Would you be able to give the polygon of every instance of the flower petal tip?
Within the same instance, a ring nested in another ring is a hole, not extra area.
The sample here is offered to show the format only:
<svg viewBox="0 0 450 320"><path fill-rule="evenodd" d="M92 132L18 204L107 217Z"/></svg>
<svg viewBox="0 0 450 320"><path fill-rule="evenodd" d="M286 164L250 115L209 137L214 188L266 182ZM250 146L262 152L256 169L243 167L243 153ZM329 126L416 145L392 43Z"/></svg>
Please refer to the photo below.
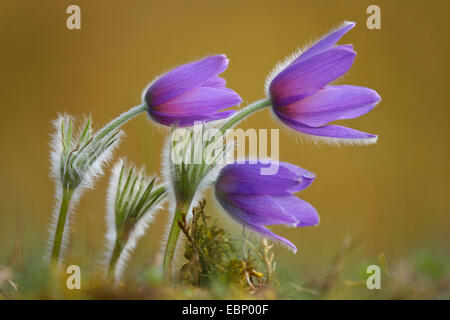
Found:
<svg viewBox="0 0 450 320"><path fill-rule="evenodd" d="M293 244L291 242L287 243L283 242L280 242L280 243L294 254L296 254L298 251L297 247Z"/></svg>
<svg viewBox="0 0 450 320"><path fill-rule="evenodd" d="M346 145L354 146L358 146L371 145L377 143L378 139L378 135L366 134L369 136L362 138L342 138L334 137L318 136L302 133L304 132L296 131L299 137L306 142L309 142L316 145L322 144L326 144L330 146L340 147Z"/></svg>
<svg viewBox="0 0 450 320"><path fill-rule="evenodd" d="M215 57L217 57L223 60L223 63L226 65L224 66L228 66L230 60L229 59L225 54L219 54Z"/></svg>
<svg viewBox="0 0 450 320"><path fill-rule="evenodd" d="M351 21L347 21L347 20L343 22L343 26L351 26L352 28L356 26L356 22Z"/></svg>
<svg viewBox="0 0 450 320"><path fill-rule="evenodd" d="M220 54L211 56L178 67L165 74L150 84L143 95L143 101L148 107L148 112L152 120L159 124L166 126L170 126L177 124L180 126L191 126L196 121L212 121L225 118L232 113L228 112L220 113L220 111L239 104L242 102L241 97L234 91L226 87L226 81L217 75L226 70L229 61L225 54Z"/></svg>
<svg viewBox="0 0 450 320"><path fill-rule="evenodd" d="M290 241L286 239L281 237L275 238L271 237L267 237L267 239L287 249L293 253L294 254L296 254L298 251L297 247L291 242Z"/></svg>
<svg viewBox="0 0 450 320"><path fill-rule="evenodd" d="M377 143L378 139L378 135L372 135L372 137L362 138L342 138L320 137L316 137L317 141L323 142L330 145L334 146L351 145L356 146L360 146L369 145Z"/></svg>

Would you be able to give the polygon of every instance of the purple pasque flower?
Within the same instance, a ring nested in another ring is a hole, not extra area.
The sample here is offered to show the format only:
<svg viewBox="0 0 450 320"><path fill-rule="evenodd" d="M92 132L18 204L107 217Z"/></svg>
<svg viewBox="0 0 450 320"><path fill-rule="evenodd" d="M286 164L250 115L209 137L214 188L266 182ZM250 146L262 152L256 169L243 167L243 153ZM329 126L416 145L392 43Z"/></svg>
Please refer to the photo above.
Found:
<svg viewBox="0 0 450 320"><path fill-rule="evenodd" d="M226 165L220 172L215 185L215 196L219 203L232 218L251 230L281 243L296 253L297 249L290 241L271 232L266 226L282 224L296 227L313 226L319 224L319 215L312 205L292 194L307 188L313 181L316 175L306 170L286 162L279 162L279 171L273 175L261 175L261 168L268 166L260 161L254 162L245 162Z"/></svg>
<svg viewBox="0 0 450 320"><path fill-rule="evenodd" d="M336 120L356 118L368 112L381 100L376 91L364 87L345 85L327 85L346 73L352 65L356 54L351 45L335 45L338 40L356 24L352 22L347 22L342 26L324 37L311 47L299 55L294 56L281 71L276 71L274 77L268 81L267 86L268 95L272 101L273 111L279 120L300 133L311 136L317 140L324 140L328 142L366 144L376 142L378 136L337 125L329 125L329 123Z"/></svg>
<svg viewBox="0 0 450 320"><path fill-rule="evenodd" d="M148 104L148 111L151 118L160 124L168 126L177 125L181 127L193 125L195 121L202 121L207 122L226 118L235 113L237 111L231 110L219 112L220 110L225 109L238 104L242 101L239 95L232 90L226 87L226 81L217 75L226 70L229 61L225 55L214 55L198 61L183 65L174 69L157 79L144 91L143 97L144 103Z"/></svg>

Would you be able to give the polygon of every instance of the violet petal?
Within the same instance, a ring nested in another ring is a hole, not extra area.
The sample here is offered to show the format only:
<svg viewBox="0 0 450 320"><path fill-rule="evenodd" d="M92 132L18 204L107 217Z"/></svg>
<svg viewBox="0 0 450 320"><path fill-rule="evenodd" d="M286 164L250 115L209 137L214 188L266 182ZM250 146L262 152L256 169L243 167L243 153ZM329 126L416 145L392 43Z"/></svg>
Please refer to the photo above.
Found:
<svg viewBox="0 0 450 320"><path fill-rule="evenodd" d="M335 45L337 41L356 25L354 22L348 22L343 25L337 29L329 33L318 41L313 45L301 54L294 62L306 59L318 53Z"/></svg>
<svg viewBox="0 0 450 320"><path fill-rule="evenodd" d="M295 245L291 242L285 238L282 237L274 233L265 227L263 226L258 225L246 224L246 227L251 230L260 234L266 237L268 237L286 246L295 253L297 252L297 249Z"/></svg>
<svg viewBox="0 0 450 320"><path fill-rule="evenodd" d="M222 192L226 192L238 194L246 194L259 195L263 194L276 195L284 195L289 194L303 190L311 184L315 178L314 174L306 170L288 163L278 161L278 172L274 175L261 175L261 169L270 165L259 162L257 163L236 163L231 166L227 166L222 169L216 188Z"/></svg>
<svg viewBox="0 0 450 320"><path fill-rule="evenodd" d="M231 216L241 222L249 223L259 225L275 225L280 224L297 225L300 221L294 216L283 209L277 202L277 197L273 197L268 195L251 195L229 194L223 194L220 192L216 192L216 196L221 205L222 205Z"/></svg>
<svg viewBox="0 0 450 320"><path fill-rule="evenodd" d="M197 122L208 122L218 120L225 119L231 116L237 112L234 110L230 110L219 112L209 115L200 115L188 116L172 115L163 113L153 110L149 110L149 114L152 119L158 123L167 126L171 126L176 125L180 127L192 126Z"/></svg>
<svg viewBox="0 0 450 320"><path fill-rule="evenodd" d="M145 94L145 98L146 102L150 107L165 103L171 99L184 93L200 85L209 79L223 72L227 68L228 60L225 55L218 55L214 56L211 56L198 61L183 65L172 70L167 73L150 85Z"/></svg>
<svg viewBox="0 0 450 320"><path fill-rule="evenodd" d="M356 54L357 53L345 46L337 46L321 52L307 59L293 63L275 77L270 86L270 95L275 107L279 107L287 105L313 94L325 85L346 73L353 63Z"/></svg>
<svg viewBox="0 0 450 320"><path fill-rule="evenodd" d="M317 127L325 125L335 120L342 119L349 119L358 117L370 111L381 99L376 91L363 87L343 85L341 86L329 86L319 90L313 95L305 98L286 106L281 107L277 110L287 117L291 119L312 127Z"/></svg>
<svg viewBox="0 0 450 320"><path fill-rule="evenodd" d="M203 87L198 87L190 91L189 91L182 95L170 100L163 104L159 105L154 108L158 112L172 115L189 116L203 115L204 116L214 113L220 110L225 109L237 105L242 101L239 95L232 90L223 88Z"/></svg>
<svg viewBox="0 0 450 320"><path fill-rule="evenodd" d="M369 142L377 139L377 135L372 134L360 131L343 126L337 125L328 125L320 127L311 127L295 121L286 117L282 114L275 111L281 121L291 128L297 131L308 135L326 138L330 138L355 140L355 142Z"/></svg>
<svg viewBox="0 0 450 320"><path fill-rule="evenodd" d="M282 207L284 211L294 216L299 222L296 226L298 227L311 226L316 226L319 222L319 216L316 210L312 205L305 201L299 198L294 195L290 195L276 198L277 203Z"/></svg>

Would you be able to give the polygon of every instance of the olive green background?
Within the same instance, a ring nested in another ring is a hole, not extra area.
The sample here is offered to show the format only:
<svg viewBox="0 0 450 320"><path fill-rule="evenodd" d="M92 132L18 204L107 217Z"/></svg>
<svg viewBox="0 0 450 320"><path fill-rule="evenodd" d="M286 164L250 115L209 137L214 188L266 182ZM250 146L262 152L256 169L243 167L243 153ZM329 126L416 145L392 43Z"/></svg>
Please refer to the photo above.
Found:
<svg viewBox="0 0 450 320"><path fill-rule="evenodd" d="M232 60L224 75L230 87L240 93L246 103L262 98L265 78L276 62L346 20L357 22L357 26L342 39L340 43L352 43L358 54L352 69L339 83L365 86L378 90L383 100L372 112L357 119L341 122L353 128L380 135L377 145L359 147L316 146L296 140L294 133L284 128L280 129L280 158L317 173L317 181L299 196L313 204L321 215L320 227L297 229L273 228L277 233L290 239L299 247L296 256L283 249L277 249L279 263L295 272L308 274L329 263L346 235L360 235L362 239L357 260L377 263L377 254L384 251L390 261L398 261L417 251L431 250L443 255L449 252L450 200L449 180L450 176L448 78L449 72L448 1L136 1L72 0L44 1L0 0L0 7L0 101L1 105L0 128L0 264L26 264L31 258L38 259L43 252L53 204L54 185L49 176L49 138L52 120L62 111L75 115L92 114L95 123L100 126L127 109L141 102L141 92L155 76L175 66L212 54L225 53ZM94 190L86 191L76 211L69 262L95 267L103 249L106 186L109 178L109 168ZM135 164L145 165L149 172L159 172L162 142L167 132L151 123L144 114L124 126L127 136L114 156L125 156ZM166 222L166 211L161 211L146 235L139 243L130 265L137 266L153 259L160 245ZM281 128L265 109L243 123L243 128ZM82 29L71 31L66 28L66 7L75 3L81 7ZM366 25L366 7L376 3L381 7L382 30L367 30ZM212 215L219 215L210 202L207 207Z"/></svg>

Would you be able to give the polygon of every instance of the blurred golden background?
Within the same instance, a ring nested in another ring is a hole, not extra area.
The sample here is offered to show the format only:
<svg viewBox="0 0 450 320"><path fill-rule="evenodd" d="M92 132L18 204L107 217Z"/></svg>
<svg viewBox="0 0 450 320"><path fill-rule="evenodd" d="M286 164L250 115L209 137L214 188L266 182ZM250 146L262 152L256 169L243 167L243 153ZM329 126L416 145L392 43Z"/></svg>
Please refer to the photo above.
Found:
<svg viewBox="0 0 450 320"><path fill-rule="evenodd" d="M449 70L448 17L449 3L445 1L234 1L108 1L104 0L44 1L0 0L1 74L0 163L0 265L25 265L30 257L38 258L44 251L53 203L54 185L49 176L49 138L52 120L61 112L77 115L92 113L95 124L99 127L122 112L141 102L141 92L155 76L173 67L211 54L224 53L232 60L224 75L229 86L241 94L245 104L263 97L264 79L276 62L346 20L357 22L357 26L342 39L340 43L352 43L358 53L354 66L339 83L367 86L378 91L383 100L372 112L360 118L343 122L353 128L380 135L377 145L361 147L335 147L299 142L286 128L280 131L280 158L315 172L318 177L315 183L299 196L315 205L320 214L322 223L317 228L289 229L276 226L275 231L293 241L300 248L296 256L284 249L277 250L279 264L299 273L312 273L332 259L346 235L359 235L363 238L357 259L376 263L378 253L384 252L390 260L398 260L420 250L435 250L440 254L449 252L450 200L450 178L448 78ZM85 193L76 211L69 262L94 267L103 251L105 198L110 168L95 188ZM125 125L126 136L115 156L125 156L137 165L145 165L149 172L159 172L162 142L166 132L153 124L143 115ZM160 211L155 222L140 242L131 260L131 266L153 259L161 243L167 212ZM278 124L266 109L244 122L243 128L280 128ZM81 30L67 30L66 25L66 7L75 3L81 7ZM366 9L372 3L381 7L381 30L368 30ZM216 213L211 202L208 212Z"/></svg>

